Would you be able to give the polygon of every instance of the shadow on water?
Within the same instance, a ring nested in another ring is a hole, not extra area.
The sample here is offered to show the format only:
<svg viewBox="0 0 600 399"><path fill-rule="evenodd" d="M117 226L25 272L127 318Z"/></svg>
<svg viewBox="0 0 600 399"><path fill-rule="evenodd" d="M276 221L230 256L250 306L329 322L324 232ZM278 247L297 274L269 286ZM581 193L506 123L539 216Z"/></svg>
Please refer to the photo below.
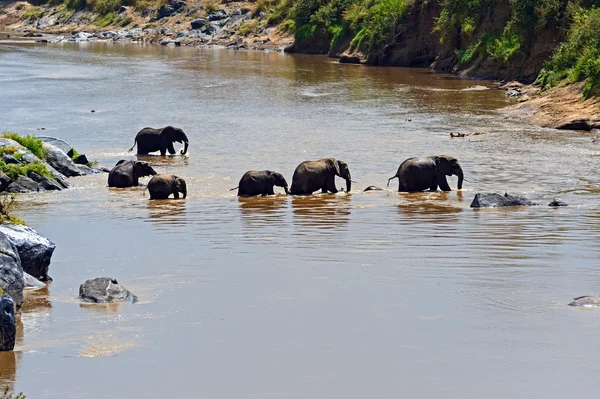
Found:
<svg viewBox="0 0 600 399"><path fill-rule="evenodd" d="M292 205L294 225L300 227L299 233L307 233L314 228L318 229L320 233L325 234L329 232L334 233L334 228L344 227L348 224L351 213L351 194L317 194L308 196L294 196L291 201Z"/></svg>
<svg viewBox="0 0 600 399"><path fill-rule="evenodd" d="M123 302L103 303L86 303L82 302L78 305L83 309L87 309L92 311L103 312L118 312L122 308L124 304Z"/></svg>
<svg viewBox="0 0 600 399"><path fill-rule="evenodd" d="M164 156L158 155L140 155L136 157L140 161L148 162L152 167L172 167L187 166L189 163L189 156L183 156L179 155L179 149L176 149L177 153L176 155L168 155ZM158 174L163 172L157 170Z"/></svg>
<svg viewBox="0 0 600 399"><path fill-rule="evenodd" d="M410 223L413 222L433 221L454 222L458 223L459 219L458 214L460 214L465 206L465 202L462 192L445 192L437 191L435 192L399 193L401 203L396 207L402 216L404 222Z"/></svg>
<svg viewBox="0 0 600 399"><path fill-rule="evenodd" d="M284 210L289 200L288 196L279 194L270 196L238 197L238 201L241 218L247 228L259 228L268 225L281 224L284 220Z"/></svg>

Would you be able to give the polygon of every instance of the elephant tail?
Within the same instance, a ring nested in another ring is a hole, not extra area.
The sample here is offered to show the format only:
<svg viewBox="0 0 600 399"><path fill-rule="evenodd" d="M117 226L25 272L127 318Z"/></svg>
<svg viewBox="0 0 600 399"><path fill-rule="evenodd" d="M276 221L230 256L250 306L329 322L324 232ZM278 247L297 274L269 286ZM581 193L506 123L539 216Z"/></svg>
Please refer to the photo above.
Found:
<svg viewBox="0 0 600 399"><path fill-rule="evenodd" d="M131 152L136 145L137 143L137 136L135 140L134 141L134 145L127 151L130 152Z"/></svg>
<svg viewBox="0 0 600 399"><path fill-rule="evenodd" d="M400 177L397 175L394 176L388 179L387 187L389 187L390 181L394 179Z"/></svg>
<svg viewBox="0 0 600 399"><path fill-rule="evenodd" d="M235 190L239 188L239 186L232 188L228 191L232 191Z"/></svg>

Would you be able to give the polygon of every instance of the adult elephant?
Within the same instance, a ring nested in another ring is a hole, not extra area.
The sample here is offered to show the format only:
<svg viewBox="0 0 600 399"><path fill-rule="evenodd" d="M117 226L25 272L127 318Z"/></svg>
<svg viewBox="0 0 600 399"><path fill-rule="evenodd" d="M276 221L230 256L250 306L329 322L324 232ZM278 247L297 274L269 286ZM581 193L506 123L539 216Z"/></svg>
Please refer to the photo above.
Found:
<svg viewBox="0 0 600 399"><path fill-rule="evenodd" d="M335 186L335 176L338 176L346 180L347 193L351 190L351 175L348 166L345 162L331 158L326 158L316 161L306 161L301 163L295 170L292 181L292 185L290 190L290 194L295 195L309 195L318 190L321 189L323 193L329 192L334 193L338 192Z"/></svg>
<svg viewBox="0 0 600 399"><path fill-rule="evenodd" d="M400 166L396 174L388 180L388 187L391 180L395 178L399 178L399 192L416 192L428 189L435 191L439 187L443 191L452 191L445 177L454 175L458 176L458 190L462 189L463 177L463 171L457 159L449 156L441 155L422 158L410 158L404 161Z"/></svg>
<svg viewBox="0 0 600 399"><path fill-rule="evenodd" d="M179 199L179 193L183 193L183 198L186 198L187 194L186 182L182 178L169 174L156 174L148 183L147 188L150 193L150 199L167 199L172 193L175 199Z"/></svg>
<svg viewBox="0 0 600 399"><path fill-rule="evenodd" d="M274 186L284 187L283 188L286 194L289 194L288 188L288 184L283 175L277 172L268 170L260 171L254 171L252 170L245 173L239 182L239 186L230 190L238 189L238 196L246 197L260 195L266 196L274 194Z"/></svg>
<svg viewBox="0 0 600 399"><path fill-rule="evenodd" d="M182 129L171 126L156 129L148 127L144 128L138 132L135 138L134 145L127 151L132 151L137 143L137 155L146 155L152 152L160 151L161 155L165 156L167 151L172 155L176 153L173 144L175 142L184 143L184 148L180 151L181 155L185 155L187 153L189 142L186 135Z"/></svg>
<svg viewBox="0 0 600 399"><path fill-rule="evenodd" d="M156 175L157 173L147 162L124 160L117 161L117 163L109 173L108 182L109 187L115 187L119 188L130 187L139 185L139 178L147 176Z"/></svg>

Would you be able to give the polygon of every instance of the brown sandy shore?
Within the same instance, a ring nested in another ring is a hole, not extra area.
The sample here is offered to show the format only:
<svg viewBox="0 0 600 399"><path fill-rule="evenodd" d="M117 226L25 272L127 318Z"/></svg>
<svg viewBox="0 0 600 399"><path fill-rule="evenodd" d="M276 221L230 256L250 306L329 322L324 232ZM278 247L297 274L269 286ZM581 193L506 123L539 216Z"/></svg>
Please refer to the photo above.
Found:
<svg viewBox="0 0 600 399"><path fill-rule="evenodd" d="M34 19L23 18L24 13L35 8L28 3L0 0L0 40L10 39L52 42L106 41L140 43L174 46L192 46L207 47L220 46L236 50L257 50L284 51L294 45L294 37L267 23L267 14L256 11L256 4L248 1L213 3L208 8L206 0L172 0L160 9L138 12L131 7L122 7L117 16L110 24L102 28L98 27L98 16L88 11L69 12L59 7L45 6L35 7L36 12L43 13ZM592 131L600 128L600 98L584 99L581 93L583 84L575 84L542 92L539 88L517 82L503 83L498 86L517 103L507 108L505 113L544 127L560 129ZM340 62L348 62L343 56Z"/></svg>

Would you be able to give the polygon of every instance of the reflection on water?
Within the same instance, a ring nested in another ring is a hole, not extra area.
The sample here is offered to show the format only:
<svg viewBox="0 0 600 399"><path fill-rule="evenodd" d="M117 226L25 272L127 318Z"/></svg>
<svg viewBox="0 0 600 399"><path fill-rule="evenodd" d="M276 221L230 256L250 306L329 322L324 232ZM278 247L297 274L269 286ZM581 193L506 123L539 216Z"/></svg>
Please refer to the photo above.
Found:
<svg viewBox="0 0 600 399"><path fill-rule="evenodd" d="M189 196L184 200L149 201L143 187L108 189L106 174L71 179L72 189L20 197L17 214L57 244L50 271L55 280L47 289L28 292L19 321L16 353L0 355L1 379L31 397L106 397L106 380L119 395L134 397L207 397L356 398L389 396L479 398L595 396L600 355L590 349L597 340L600 312L582 312L565 306L571 297L600 290L599 156L589 137L525 125L495 111L509 103L500 91L470 87L491 85L487 82L466 81L420 69L380 68L340 65L326 58L275 53L110 44L23 46L0 44L0 85L5 101L0 108L2 129L35 134L41 126L107 167L136 155L127 152L141 127L174 125L183 128L190 140L189 156L142 156L160 173L171 173L185 178ZM352 193L236 198L233 188L245 170L278 170L290 181L295 167L301 162L334 155L348 163L356 182ZM384 186L405 158L438 154L457 156L466 174L463 192L396 193L394 189L362 193L368 185ZM98 276L112 276L145 301L139 304L81 305L77 297L80 282ZM476 192L520 193L543 205L528 208L475 210L468 208ZM572 206L558 210L544 206L557 195ZM487 132L474 138L450 139L449 132Z"/></svg>

